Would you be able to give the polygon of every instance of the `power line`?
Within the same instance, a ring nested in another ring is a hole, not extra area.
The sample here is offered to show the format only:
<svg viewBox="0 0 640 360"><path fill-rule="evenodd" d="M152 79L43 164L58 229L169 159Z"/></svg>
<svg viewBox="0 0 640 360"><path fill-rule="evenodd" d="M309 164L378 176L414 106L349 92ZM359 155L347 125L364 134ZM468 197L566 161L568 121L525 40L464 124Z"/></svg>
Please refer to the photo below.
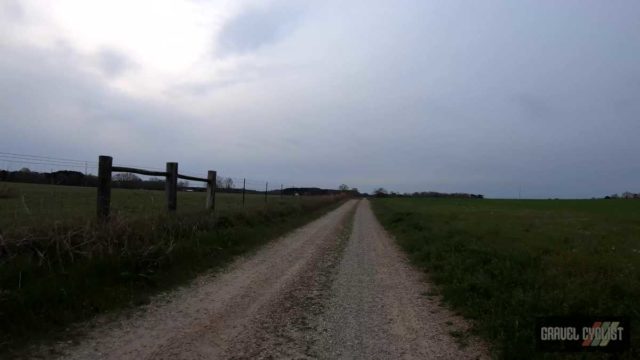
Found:
<svg viewBox="0 0 640 360"><path fill-rule="evenodd" d="M10 161L16 163L20 162L36 164L42 164L64 166L95 168L97 168L97 162L93 161L89 161L54 157L46 156L0 152L0 160ZM154 167L136 165L114 164L114 166L130 167L135 168L141 168L161 171L165 169ZM20 160L22 161L15 161Z"/></svg>
<svg viewBox="0 0 640 360"><path fill-rule="evenodd" d="M24 158L16 156L0 155L0 158L9 161L13 161L15 162L20 161L24 162L29 161L43 162L48 164L52 164L64 166L70 166L87 165L91 162L71 162L54 160L43 159L29 158ZM96 164L94 161L90 164Z"/></svg>
<svg viewBox="0 0 640 360"><path fill-rule="evenodd" d="M31 158L36 160L40 160L47 159L56 161L69 162L84 163L88 161L82 160L60 158L45 156L37 155L21 154L4 152L0 152L0 155L7 156L16 157Z"/></svg>
<svg viewBox="0 0 640 360"><path fill-rule="evenodd" d="M66 167L85 168L84 164L80 165L80 164L76 165L66 164L59 164L52 162L42 162L23 160L12 160L0 157L0 161L2 161L21 164L44 165L62 167ZM88 165L87 164L86 168L96 169L97 167L98 166Z"/></svg>

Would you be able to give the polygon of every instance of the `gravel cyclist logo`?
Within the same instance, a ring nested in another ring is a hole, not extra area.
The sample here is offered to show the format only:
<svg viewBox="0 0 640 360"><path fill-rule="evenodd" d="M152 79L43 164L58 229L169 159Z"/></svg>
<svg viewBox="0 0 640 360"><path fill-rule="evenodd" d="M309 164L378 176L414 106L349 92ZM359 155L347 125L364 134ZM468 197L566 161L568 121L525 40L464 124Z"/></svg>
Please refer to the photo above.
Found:
<svg viewBox="0 0 640 360"><path fill-rule="evenodd" d="M616 352L626 350L629 346L630 331L628 318L620 317L581 318L575 317L546 317L538 319L536 327L538 349L542 351L595 351Z"/></svg>
<svg viewBox="0 0 640 360"><path fill-rule="evenodd" d="M582 347L605 347L612 341L622 340L623 334L625 329L621 326L619 321L605 321L603 322L597 321L589 328L583 328L583 340Z"/></svg>

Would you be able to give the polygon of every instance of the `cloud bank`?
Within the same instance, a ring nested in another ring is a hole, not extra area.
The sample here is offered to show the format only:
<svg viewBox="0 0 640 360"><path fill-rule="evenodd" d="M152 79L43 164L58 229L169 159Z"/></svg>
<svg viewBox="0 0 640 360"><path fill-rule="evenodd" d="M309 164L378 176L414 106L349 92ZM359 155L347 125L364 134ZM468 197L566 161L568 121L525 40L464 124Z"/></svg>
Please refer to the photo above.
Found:
<svg viewBox="0 0 640 360"><path fill-rule="evenodd" d="M499 197L590 197L625 191L639 191L640 167L634 157L640 150L637 135L640 131L640 44L636 40L640 27L635 15L640 7L635 1L604 3L599 1L447 2L305 2L152 1L128 2L59 1L55 5L32 1L6 2L0 8L0 148L4 151L87 159L109 153L123 163L161 165L166 161L179 161L183 170L198 173L211 168L232 176L332 187L345 183L367 192L379 186L398 191L464 191Z"/></svg>

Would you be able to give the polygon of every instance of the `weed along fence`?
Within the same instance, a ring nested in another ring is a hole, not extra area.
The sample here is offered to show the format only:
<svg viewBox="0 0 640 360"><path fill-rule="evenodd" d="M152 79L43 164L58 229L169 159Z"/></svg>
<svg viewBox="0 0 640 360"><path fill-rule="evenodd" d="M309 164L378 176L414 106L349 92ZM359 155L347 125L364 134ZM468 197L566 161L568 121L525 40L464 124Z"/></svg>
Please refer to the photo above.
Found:
<svg viewBox="0 0 640 360"><path fill-rule="evenodd" d="M111 195L111 187L112 173L119 172L132 173L142 175L164 177L165 181L166 204L168 212L174 212L177 208L178 179L181 179L207 183L205 209L210 210L215 210L216 175L216 171L209 170L206 178L201 178L179 174L178 169L178 163L174 162L167 162L165 172L118 166L112 166L114 160L109 156L99 156L98 169L97 202L97 215L98 219L107 219L110 213Z"/></svg>

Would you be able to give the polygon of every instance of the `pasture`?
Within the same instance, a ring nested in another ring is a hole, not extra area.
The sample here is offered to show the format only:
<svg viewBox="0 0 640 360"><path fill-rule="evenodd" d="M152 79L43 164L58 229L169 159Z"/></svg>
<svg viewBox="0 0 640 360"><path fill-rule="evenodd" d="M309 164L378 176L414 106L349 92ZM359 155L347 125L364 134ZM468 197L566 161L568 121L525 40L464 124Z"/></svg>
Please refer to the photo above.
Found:
<svg viewBox="0 0 640 360"><path fill-rule="evenodd" d="M29 226L62 221L94 220L96 211L96 189L91 187L62 186L20 183L0 183L0 193L4 187L6 196L0 196L0 229L15 226ZM154 216L166 212L166 205L165 192L158 190L136 190L113 188L112 193L112 214L123 217ZM189 192L179 191L178 196L178 214L185 214L203 212L206 194L202 192ZM246 194L244 208L248 210L285 203L305 201L299 197L274 195L270 194L265 205L265 198L263 194ZM216 193L216 212L221 213L227 213L243 209L242 195L235 193L220 193Z"/></svg>
<svg viewBox="0 0 640 360"><path fill-rule="evenodd" d="M475 320L475 331L493 344L495 353L505 358L521 358L542 357L535 349L534 325L536 316L567 315L613 315L630 316L632 323L632 350L622 358L638 358L640 337L640 299L640 201L626 200L482 200L386 198L373 201L375 212L386 229L393 234L415 264L421 267L438 286L443 301L466 317ZM556 358L554 354L546 354L546 358Z"/></svg>

